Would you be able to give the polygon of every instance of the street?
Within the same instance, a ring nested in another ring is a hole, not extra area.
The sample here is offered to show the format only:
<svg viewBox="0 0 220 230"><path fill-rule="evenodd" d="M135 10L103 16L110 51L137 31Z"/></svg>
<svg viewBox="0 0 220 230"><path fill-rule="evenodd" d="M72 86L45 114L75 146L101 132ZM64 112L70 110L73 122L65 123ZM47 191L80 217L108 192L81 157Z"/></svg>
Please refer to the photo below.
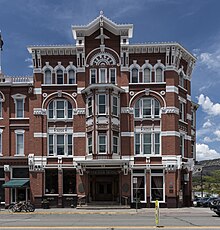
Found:
<svg viewBox="0 0 220 230"><path fill-rule="evenodd" d="M110 230L125 229L152 229L156 228L155 223L155 209L139 209L137 212L133 209L105 210L88 210L66 209L49 209L47 210L39 209L32 213L19 213L11 214L6 210L0 210L0 229L80 229L106 229ZM220 218L207 208L183 208L181 209L160 209L160 221L157 228L170 229L220 229Z"/></svg>

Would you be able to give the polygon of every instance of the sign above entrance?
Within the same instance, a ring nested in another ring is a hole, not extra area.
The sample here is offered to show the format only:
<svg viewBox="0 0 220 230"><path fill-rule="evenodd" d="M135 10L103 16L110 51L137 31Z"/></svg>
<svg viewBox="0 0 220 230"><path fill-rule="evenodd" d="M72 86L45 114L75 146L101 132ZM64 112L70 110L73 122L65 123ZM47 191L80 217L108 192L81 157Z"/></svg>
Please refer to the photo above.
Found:
<svg viewBox="0 0 220 230"><path fill-rule="evenodd" d="M88 170L88 173L91 175L115 175L119 174L118 170Z"/></svg>

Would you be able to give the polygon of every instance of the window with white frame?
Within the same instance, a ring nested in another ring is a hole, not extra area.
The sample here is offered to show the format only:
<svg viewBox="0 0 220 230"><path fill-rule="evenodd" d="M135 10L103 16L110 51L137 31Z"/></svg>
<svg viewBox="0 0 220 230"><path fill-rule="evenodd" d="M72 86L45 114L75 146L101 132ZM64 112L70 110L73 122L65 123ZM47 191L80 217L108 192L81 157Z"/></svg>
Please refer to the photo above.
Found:
<svg viewBox="0 0 220 230"><path fill-rule="evenodd" d="M87 141L88 145L88 154L92 154L93 152L93 145L92 134L89 134L88 137Z"/></svg>
<svg viewBox="0 0 220 230"><path fill-rule="evenodd" d="M163 82L164 81L163 78L163 69L160 67L159 66L156 70L155 82Z"/></svg>
<svg viewBox="0 0 220 230"><path fill-rule="evenodd" d="M51 156L57 156L55 155L62 156L66 155L64 156L72 155L73 151L73 145L72 134L49 134L48 137L48 154Z"/></svg>
<svg viewBox="0 0 220 230"><path fill-rule="evenodd" d="M90 69L90 84L94 84L98 81L96 80L97 74L97 70L95 69Z"/></svg>
<svg viewBox="0 0 220 230"><path fill-rule="evenodd" d="M191 119L192 117L191 122L191 126L194 127L195 127L195 111L193 109L191 112Z"/></svg>
<svg viewBox="0 0 220 230"><path fill-rule="evenodd" d="M100 68L99 71L99 83L106 83L107 81L107 69L105 68Z"/></svg>
<svg viewBox="0 0 220 230"><path fill-rule="evenodd" d="M112 98L112 113L114 116L118 116L118 107L119 109L118 102L118 97L114 96Z"/></svg>
<svg viewBox="0 0 220 230"><path fill-rule="evenodd" d="M113 138L113 152L114 154L118 154L119 150L119 140L118 136L114 135Z"/></svg>
<svg viewBox="0 0 220 230"><path fill-rule="evenodd" d="M87 104L87 114L88 116L92 116L93 112L93 110L92 106L93 108L92 97L88 97L87 101L88 99Z"/></svg>
<svg viewBox="0 0 220 230"><path fill-rule="evenodd" d="M148 131L150 132L135 133L135 139L134 137L135 145L135 154L138 155L153 154L157 155L160 154L160 149L161 143L160 132L158 131Z"/></svg>
<svg viewBox="0 0 220 230"><path fill-rule="evenodd" d="M106 114L106 95L105 94L102 94L98 95L98 114Z"/></svg>
<svg viewBox="0 0 220 230"><path fill-rule="evenodd" d="M179 85L184 88L184 76L182 72L180 72L179 77Z"/></svg>
<svg viewBox="0 0 220 230"><path fill-rule="evenodd" d="M179 116L180 120L184 121L185 117L184 115L185 113L185 108L184 110L185 106L184 102L180 101L179 108Z"/></svg>
<svg viewBox="0 0 220 230"><path fill-rule="evenodd" d="M57 84L64 84L63 70L59 69L58 69L56 73L57 77Z"/></svg>
<svg viewBox="0 0 220 230"><path fill-rule="evenodd" d="M76 73L74 69L70 69L68 72L68 84L76 84Z"/></svg>
<svg viewBox="0 0 220 230"><path fill-rule="evenodd" d="M107 138L106 134L99 134L98 137L98 153L107 153Z"/></svg>
<svg viewBox="0 0 220 230"><path fill-rule="evenodd" d="M1 128L0 130L0 157L2 154L2 134L3 130Z"/></svg>
<svg viewBox="0 0 220 230"><path fill-rule="evenodd" d="M184 150L185 152L184 147L185 149L184 142L184 138L185 140L184 135L185 134L180 134L180 154L183 158L184 156Z"/></svg>
<svg viewBox="0 0 220 230"><path fill-rule="evenodd" d="M52 84L52 73L50 69L46 69L44 73L44 84Z"/></svg>
<svg viewBox="0 0 220 230"><path fill-rule="evenodd" d="M160 105L158 101L156 99L152 98L141 98L143 99L139 99L135 104L135 118L159 118L160 114Z"/></svg>
<svg viewBox="0 0 220 230"><path fill-rule="evenodd" d="M151 72L150 68L145 68L143 71L143 82L146 83L150 83L151 81Z"/></svg>
<svg viewBox="0 0 220 230"><path fill-rule="evenodd" d="M60 99L59 101L58 99L50 102L48 106L48 118L51 119L71 119L73 115L72 106L70 102L69 101Z"/></svg>
<svg viewBox="0 0 220 230"><path fill-rule="evenodd" d="M2 101L0 101L0 118L2 118Z"/></svg>
<svg viewBox="0 0 220 230"><path fill-rule="evenodd" d="M156 201L156 200L164 202L165 193L164 186L164 176L163 169L152 169L151 172L151 201Z"/></svg>
<svg viewBox="0 0 220 230"><path fill-rule="evenodd" d="M16 155L24 155L24 135L25 131L23 130L15 130L16 140Z"/></svg>
<svg viewBox="0 0 220 230"><path fill-rule="evenodd" d="M131 73L131 83L138 83L139 81L139 72L138 68L132 68Z"/></svg>
<svg viewBox="0 0 220 230"><path fill-rule="evenodd" d="M110 68L109 71L109 79L110 83L115 84L116 84L116 69L114 68Z"/></svg>
<svg viewBox="0 0 220 230"><path fill-rule="evenodd" d="M136 202L136 198L138 202L146 202L146 178L144 173L135 173L135 171L139 171L139 170L134 170L133 169L134 173L132 176L132 194L133 194L132 198L132 202Z"/></svg>
<svg viewBox="0 0 220 230"><path fill-rule="evenodd" d="M2 167L0 167L0 202L5 202L5 190L2 186L5 182L5 175L4 168Z"/></svg>
<svg viewBox="0 0 220 230"><path fill-rule="evenodd" d="M15 108L15 118L24 118L24 104L26 96L21 94L14 94L16 95L12 95L13 100L14 98Z"/></svg>

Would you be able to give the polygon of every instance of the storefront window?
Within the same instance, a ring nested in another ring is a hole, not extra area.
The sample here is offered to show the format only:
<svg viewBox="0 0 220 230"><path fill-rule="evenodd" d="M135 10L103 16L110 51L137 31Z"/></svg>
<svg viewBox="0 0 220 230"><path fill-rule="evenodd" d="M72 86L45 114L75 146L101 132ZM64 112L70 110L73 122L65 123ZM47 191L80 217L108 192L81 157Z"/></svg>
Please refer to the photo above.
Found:
<svg viewBox="0 0 220 230"><path fill-rule="evenodd" d="M136 202L137 199L137 202L146 202L146 196L145 183L145 179L146 181L144 173L142 174L134 174L133 177L132 181L133 183L133 202Z"/></svg>
<svg viewBox="0 0 220 230"><path fill-rule="evenodd" d="M0 168L0 202L4 202L5 200L5 189L1 186L5 183L4 172L4 168Z"/></svg>
<svg viewBox="0 0 220 230"><path fill-rule="evenodd" d="M63 172L63 193L66 194L75 194L76 192L76 170L72 170L64 169Z"/></svg>
<svg viewBox="0 0 220 230"><path fill-rule="evenodd" d="M157 169L159 170L152 170L151 173L151 201L157 201L155 200L164 201L164 185L163 170Z"/></svg>
<svg viewBox="0 0 220 230"><path fill-rule="evenodd" d="M45 172L45 193L48 194L58 194L58 170L56 169L46 169Z"/></svg>

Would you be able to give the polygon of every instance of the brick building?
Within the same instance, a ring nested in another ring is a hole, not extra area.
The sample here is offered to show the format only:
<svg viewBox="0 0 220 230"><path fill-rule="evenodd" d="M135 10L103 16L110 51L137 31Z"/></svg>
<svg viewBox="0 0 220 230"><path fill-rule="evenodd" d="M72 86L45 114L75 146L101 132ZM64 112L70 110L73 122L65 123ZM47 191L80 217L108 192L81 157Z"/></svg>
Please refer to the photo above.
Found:
<svg viewBox="0 0 220 230"><path fill-rule="evenodd" d="M39 207L43 198L47 198L53 207L68 207L75 202L77 197L84 197L89 204L99 203L124 204L128 202L134 208L136 198L143 207L152 207L157 198L160 202L162 207L174 207L189 206L191 202L191 179L195 156L195 112L198 106L191 101L191 74L196 58L178 43L162 43L130 44L129 41L133 34L133 24L116 24L101 14L94 20L86 26L73 26L72 31L75 41L75 45L43 46L29 46L28 50L32 56L33 62L33 76L27 77L12 77L1 74L0 81L0 150L0 189L1 202L5 202L6 207L9 203L19 200L30 199Z"/></svg>

